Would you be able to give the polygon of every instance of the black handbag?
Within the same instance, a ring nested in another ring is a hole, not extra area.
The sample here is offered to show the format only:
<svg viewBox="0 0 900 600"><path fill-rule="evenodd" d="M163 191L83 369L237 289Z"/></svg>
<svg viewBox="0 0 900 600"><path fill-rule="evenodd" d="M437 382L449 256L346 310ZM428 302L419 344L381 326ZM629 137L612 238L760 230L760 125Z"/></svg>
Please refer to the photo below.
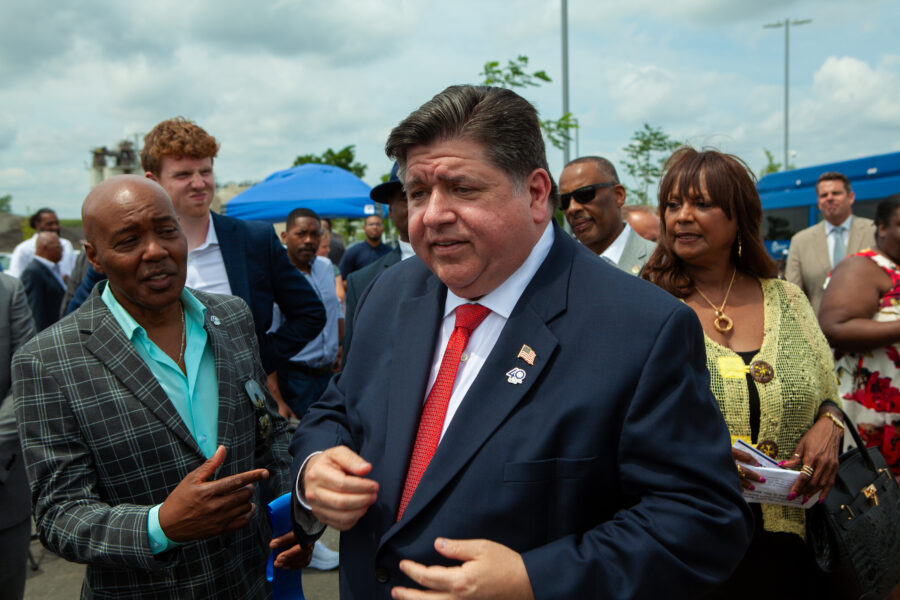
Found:
<svg viewBox="0 0 900 600"><path fill-rule="evenodd" d="M844 421L857 446L841 454L839 468L834 485L824 502L807 511L807 537L820 570L828 574L830 586L836 597L869 600L880 600L887 597L900 582L900 488L877 448L866 448L851 420L844 414Z"/></svg>

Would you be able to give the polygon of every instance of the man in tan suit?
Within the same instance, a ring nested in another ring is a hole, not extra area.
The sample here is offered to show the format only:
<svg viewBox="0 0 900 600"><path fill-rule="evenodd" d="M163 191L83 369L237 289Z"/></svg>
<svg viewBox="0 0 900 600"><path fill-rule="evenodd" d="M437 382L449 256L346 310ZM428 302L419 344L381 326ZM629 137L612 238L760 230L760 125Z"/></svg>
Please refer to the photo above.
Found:
<svg viewBox="0 0 900 600"><path fill-rule="evenodd" d="M829 273L842 258L874 245L875 226L870 219L852 216L851 209L855 197L847 177L839 172L825 172L818 178L816 186L818 206L825 220L795 234L791 241L785 274L787 280L801 287L809 298L815 312L818 313L823 293L823 285Z"/></svg>

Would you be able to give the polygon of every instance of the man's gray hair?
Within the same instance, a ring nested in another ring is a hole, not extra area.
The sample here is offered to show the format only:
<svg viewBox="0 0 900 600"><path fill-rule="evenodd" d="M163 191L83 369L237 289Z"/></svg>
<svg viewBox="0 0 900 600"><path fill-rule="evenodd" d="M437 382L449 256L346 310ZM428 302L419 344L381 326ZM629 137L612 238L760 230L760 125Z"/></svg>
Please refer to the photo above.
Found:
<svg viewBox="0 0 900 600"><path fill-rule="evenodd" d="M412 113L392 130L385 145L385 152L389 158L398 162L400 179L405 180L408 151L413 147L427 145L437 141L462 138L483 144L488 162L507 174L514 186L520 188L534 169L541 168L549 173L545 148L537 112L529 102L514 92L506 89L485 86L455 85L445 89ZM558 190L553 182L549 198L554 207L558 205Z"/></svg>

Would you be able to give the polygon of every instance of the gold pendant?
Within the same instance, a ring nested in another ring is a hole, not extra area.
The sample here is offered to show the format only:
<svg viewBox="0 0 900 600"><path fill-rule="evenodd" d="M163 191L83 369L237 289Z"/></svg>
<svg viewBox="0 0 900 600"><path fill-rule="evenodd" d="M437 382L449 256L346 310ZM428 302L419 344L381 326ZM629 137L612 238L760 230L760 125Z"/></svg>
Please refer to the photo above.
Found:
<svg viewBox="0 0 900 600"><path fill-rule="evenodd" d="M721 333L725 333L729 331L733 328L733 323L732 319L720 311L716 311L716 317L714 321L714 325L715 329ZM722 324L719 324L721 320Z"/></svg>

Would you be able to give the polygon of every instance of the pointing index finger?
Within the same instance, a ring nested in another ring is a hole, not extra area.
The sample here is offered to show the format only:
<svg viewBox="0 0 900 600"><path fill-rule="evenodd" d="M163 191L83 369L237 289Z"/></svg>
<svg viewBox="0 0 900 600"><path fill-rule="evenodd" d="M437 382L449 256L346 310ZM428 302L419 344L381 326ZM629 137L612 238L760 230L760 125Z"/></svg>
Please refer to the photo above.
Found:
<svg viewBox="0 0 900 600"><path fill-rule="evenodd" d="M221 495L228 494L248 485L267 479L269 475L267 469L257 469L239 473L217 480L208 483L213 493Z"/></svg>

